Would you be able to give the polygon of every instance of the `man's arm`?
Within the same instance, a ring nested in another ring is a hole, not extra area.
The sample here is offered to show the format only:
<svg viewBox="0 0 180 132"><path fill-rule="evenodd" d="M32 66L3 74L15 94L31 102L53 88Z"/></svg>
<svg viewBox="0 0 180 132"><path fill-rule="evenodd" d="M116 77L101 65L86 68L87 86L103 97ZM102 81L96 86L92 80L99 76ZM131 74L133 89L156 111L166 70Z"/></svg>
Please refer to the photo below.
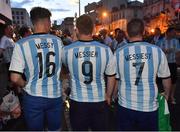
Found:
<svg viewBox="0 0 180 132"><path fill-rule="evenodd" d="M167 100L168 100L170 93L172 85L171 87L172 83L171 85L171 78L166 78L168 79L162 79L162 83L164 88L165 93L164 91L164 95L166 99Z"/></svg>
<svg viewBox="0 0 180 132"><path fill-rule="evenodd" d="M11 71L10 78L13 83L14 84L22 88L25 87L26 83L27 82L23 79L21 74L12 72Z"/></svg>
<svg viewBox="0 0 180 132"><path fill-rule="evenodd" d="M109 106L111 102L111 98L113 93L115 82L115 76L107 76L107 89L106 96L106 100L108 104Z"/></svg>
<svg viewBox="0 0 180 132"><path fill-rule="evenodd" d="M113 94L114 99L118 98L117 97L118 91L118 83L119 79L116 79L114 87Z"/></svg>

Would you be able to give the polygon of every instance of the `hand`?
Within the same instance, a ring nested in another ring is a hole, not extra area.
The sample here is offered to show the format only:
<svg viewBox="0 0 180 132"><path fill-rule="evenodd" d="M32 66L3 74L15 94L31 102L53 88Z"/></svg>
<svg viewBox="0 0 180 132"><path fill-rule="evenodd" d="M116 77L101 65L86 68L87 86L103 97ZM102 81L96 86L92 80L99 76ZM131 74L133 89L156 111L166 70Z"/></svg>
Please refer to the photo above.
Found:
<svg viewBox="0 0 180 132"><path fill-rule="evenodd" d="M106 97L106 101L108 105L111 105L111 96L110 98L107 94Z"/></svg>
<svg viewBox="0 0 180 132"><path fill-rule="evenodd" d="M161 93L162 97L163 95L168 102L168 100L169 96L166 94L164 93L166 92Z"/></svg>

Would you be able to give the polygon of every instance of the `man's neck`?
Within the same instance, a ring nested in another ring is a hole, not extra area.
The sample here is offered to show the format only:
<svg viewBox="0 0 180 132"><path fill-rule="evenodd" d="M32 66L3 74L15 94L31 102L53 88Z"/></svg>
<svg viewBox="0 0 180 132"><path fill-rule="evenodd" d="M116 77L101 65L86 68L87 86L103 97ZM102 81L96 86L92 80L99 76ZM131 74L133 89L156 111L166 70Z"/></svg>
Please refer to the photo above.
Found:
<svg viewBox="0 0 180 132"><path fill-rule="evenodd" d="M38 26L34 26L34 33L47 33L50 32L46 30L47 28L42 25Z"/></svg>
<svg viewBox="0 0 180 132"><path fill-rule="evenodd" d="M134 37L130 37L129 40L131 42L138 41L142 41L143 40L142 36L138 36Z"/></svg>
<svg viewBox="0 0 180 132"><path fill-rule="evenodd" d="M92 35L80 35L79 38L79 40L88 41L89 41L93 40Z"/></svg>

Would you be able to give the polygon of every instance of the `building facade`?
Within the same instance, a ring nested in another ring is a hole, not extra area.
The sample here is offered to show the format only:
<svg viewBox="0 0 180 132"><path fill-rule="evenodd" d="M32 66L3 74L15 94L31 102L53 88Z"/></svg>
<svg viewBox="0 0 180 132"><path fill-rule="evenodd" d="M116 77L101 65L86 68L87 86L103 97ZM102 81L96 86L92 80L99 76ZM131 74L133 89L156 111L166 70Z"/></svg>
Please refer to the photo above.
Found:
<svg viewBox="0 0 180 132"><path fill-rule="evenodd" d="M151 33L151 31L153 32L156 27L159 27L163 33L164 33L171 24L172 23L176 20L178 16L176 16L175 11L175 9L172 4L172 0L146 0L144 1L143 10L143 18L145 23L146 31Z"/></svg>
<svg viewBox="0 0 180 132"><path fill-rule="evenodd" d="M143 17L142 7L142 3L137 1L131 1L133 2L128 2L127 5L127 7L124 7L124 6L120 8L119 9L112 12L111 15L111 23L110 28L113 30L117 28L119 28L125 31L127 30L126 25L127 27L127 24L130 20L134 18L138 18L142 19Z"/></svg>
<svg viewBox="0 0 180 132"><path fill-rule="evenodd" d="M10 0L0 0L0 23L4 23L5 24L6 23L11 24L12 20L12 15L11 11Z"/></svg>
<svg viewBox="0 0 180 132"><path fill-rule="evenodd" d="M31 27L32 26L29 15L26 9L22 8L12 8L12 12L13 24L17 25L21 27L23 26L27 26Z"/></svg>
<svg viewBox="0 0 180 132"><path fill-rule="evenodd" d="M98 2L94 2L90 4L88 4L85 8L85 13L91 16L96 25L95 28L94 33L97 33L103 28L107 29L109 32L113 31L117 28L121 28L122 30L126 31L126 26L129 21L133 18L143 18L142 3L138 1L120 0L102 0Z"/></svg>

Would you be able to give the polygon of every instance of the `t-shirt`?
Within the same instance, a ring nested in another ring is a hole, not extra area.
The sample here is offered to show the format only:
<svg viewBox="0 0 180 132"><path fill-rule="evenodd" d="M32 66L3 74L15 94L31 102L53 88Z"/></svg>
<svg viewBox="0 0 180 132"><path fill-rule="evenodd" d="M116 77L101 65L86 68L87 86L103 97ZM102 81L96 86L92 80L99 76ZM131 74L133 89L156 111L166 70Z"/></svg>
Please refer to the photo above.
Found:
<svg viewBox="0 0 180 132"><path fill-rule="evenodd" d="M20 74L24 73L27 80L27 84L25 87L25 91L29 94L33 96L37 96L51 98L56 98L61 96L61 83L59 80L62 62L61 61L62 55L61 57L63 44L62 45L61 39L53 35L45 34L35 34L20 40L19 40L15 46L9 70L12 72L20 73Z"/></svg>
<svg viewBox="0 0 180 132"><path fill-rule="evenodd" d="M70 98L73 100L80 102L98 102L105 101L105 88L104 74L109 75L115 75L116 70L115 69L115 63L116 65L115 59L111 50L109 47L98 42L94 41L78 41L64 47L63 62L69 70L71 77L71 91Z"/></svg>
<svg viewBox="0 0 180 132"><path fill-rule="evenodd" d="M166 57L163 51L158 47L154 45L144 42L132 42L134 43L129 43L121 48L117 49L115 53L116 58L117 62L117 69L116 78L120 79L118 87L118 97L119 105L120 105L126 108L139 111L148 112L155 111L158 107L157 101L158 89L156 83L156 76L160 77L165 78L169 77L170 75L169 69Z"/></svg>
<svg viewBox="0 0 180 132"><path fill-rule="evenodd" d="M4 49L3 54L4 60L6 63L10 63L11 61L11 59L13 51L14 45L14 41L10 38L6 37L8 36L3 36L1 39L0 44L0 48L3 49Z"/></svg>

